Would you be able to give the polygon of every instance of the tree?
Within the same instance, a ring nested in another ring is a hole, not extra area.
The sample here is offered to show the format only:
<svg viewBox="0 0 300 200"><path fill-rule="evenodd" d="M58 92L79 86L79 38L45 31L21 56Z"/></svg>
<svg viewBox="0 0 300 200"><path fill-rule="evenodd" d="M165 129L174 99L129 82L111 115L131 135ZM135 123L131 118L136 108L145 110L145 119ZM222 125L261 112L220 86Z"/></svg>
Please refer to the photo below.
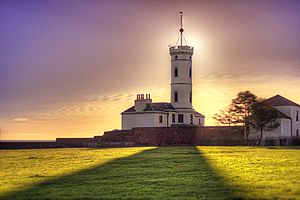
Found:
<svg viewBox="0 0 300 200"><path fill-rule="evenodd" d="M250 126L254 128L258 131L260 131L260 143L261 145L264 130L266 131L270 131L277 128L280 124L277 120L278 116L278 111L274 108L272 106L268 105L263 102L258 102L252 106L252 114L249 118L249 122Z"/></svg>
<svg viewBox="0 0 300 200"><path fill-rule="evenodd" d="M233 107L232 111L234 114L236 119L236 123L244 126L245 128L245 132L247 141L250 133L249 117L252 115L253 111L253 106L257 103L257 99L256 95L255 95L249 91L241 91L243 92L239 92L236 98L232 100L232 107Z"/></svg>
<svg viewBox="0 0 300 200"><path fill-rule="evenodd" d="M235 117L235 113L233 111L233 106L231 105L227 108L219 110L219 112L214 115L213 119L217 121L218 124L231 126L232 124L236 124L237 122L237 118Z"/></svg>

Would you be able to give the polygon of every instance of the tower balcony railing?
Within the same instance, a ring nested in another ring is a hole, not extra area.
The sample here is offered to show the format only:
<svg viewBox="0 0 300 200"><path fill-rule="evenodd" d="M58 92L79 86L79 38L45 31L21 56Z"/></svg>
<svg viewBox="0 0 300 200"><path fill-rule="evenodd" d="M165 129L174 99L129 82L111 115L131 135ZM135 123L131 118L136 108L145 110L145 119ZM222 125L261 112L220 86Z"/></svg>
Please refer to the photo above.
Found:
<svg viewBox="0 0 300 200"><path fill-rule="evenodd" d="M186 45L184 46L172 46L170 47L170 51L173 50L193 50L193 47Z"/></svg>
<svg viewBox="0 0 300 200"><path fill-rule="evenodd" d="M187 46L173 46L169 48L170 55L184 54L191 55L193 54L193 47Z"/></svg>

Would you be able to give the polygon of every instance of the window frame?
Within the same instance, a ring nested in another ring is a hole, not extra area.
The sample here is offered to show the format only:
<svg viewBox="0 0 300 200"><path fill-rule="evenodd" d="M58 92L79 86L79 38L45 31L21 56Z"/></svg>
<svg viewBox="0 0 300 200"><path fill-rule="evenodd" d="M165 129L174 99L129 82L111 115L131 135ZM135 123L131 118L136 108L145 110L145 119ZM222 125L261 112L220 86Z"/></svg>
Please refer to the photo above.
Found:
<svg viewBox="0 0 300 200"><path fill-rule="evenodd" d="M159 115L159 123L162 124L163 122L163 116L161 115Z"/></svg>
<svg viewBox="0 0 300 200"><path fill-rule="evenodd" d="M178 77L179 72L178 67L175 67L174 72L174 77Z"/></svg>
<svg viewBox="0 0 300 200"><path fill-rule="evenodd" d="M175 91L174 94L174 102L178 102L178 98L179 94L178 96L178 91Z"/></svg>
<svg viewBox="0 0 300 200"><path fill-rule="evenodd" d="M172 114L172 123L176 123L176 115L174 114Z"/></svg>
<svg viewBox="0 0 300 200"><path fill-rule="evenodd" d="M178 123L184 123L184 114L178 114Z"/></svg>

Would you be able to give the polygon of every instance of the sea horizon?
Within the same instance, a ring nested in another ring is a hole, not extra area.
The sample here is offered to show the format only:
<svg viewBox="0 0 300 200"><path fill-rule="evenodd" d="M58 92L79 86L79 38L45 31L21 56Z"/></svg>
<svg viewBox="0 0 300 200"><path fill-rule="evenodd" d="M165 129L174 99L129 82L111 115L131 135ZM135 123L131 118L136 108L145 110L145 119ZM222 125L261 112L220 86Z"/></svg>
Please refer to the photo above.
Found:
<svg viewBox="0 0 300 200"><path fill-rule="evenodd" d="M57 140L0 140L0 144L2 142L54 142Z"/></svg>

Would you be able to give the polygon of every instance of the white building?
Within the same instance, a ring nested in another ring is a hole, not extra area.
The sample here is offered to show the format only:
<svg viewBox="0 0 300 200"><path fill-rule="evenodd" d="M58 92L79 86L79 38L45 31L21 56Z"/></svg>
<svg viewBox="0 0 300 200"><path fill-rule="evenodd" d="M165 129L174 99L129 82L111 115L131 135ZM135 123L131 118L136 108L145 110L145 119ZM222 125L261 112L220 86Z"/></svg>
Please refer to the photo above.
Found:
<svg viewBox="0 0 300 200"><path fill-rule="evenodd" d="M131 129L134 127L167 127L175 125L183 125L204 126L204 116L193 109L192 100L192 63L193 47L182 45L183 33L182 24L180 30L180 45L170 47L169 51L171 58L171 103L161 102L163 103L152 103L152 99L150 98L150 94L138 94L133 106L121 113L122 117L122 130ZM182 14L181 16L181 23L182 21Z"/></svg>
<svg viewBox="0 0 300 200"><path fill-rule="evenodd" d="M277 119L280 124L280 126L275 129L271 131L264 131L263 135L263 139L272 138L284 138L299 137L300 123L299 119L300 105L294 102L279 95L276 95L266 100L265 102L270 105L274 107L278 112L278 119ZM260 132L253 130L251 130L250 139L259 138L260 136Z"/></svg>

